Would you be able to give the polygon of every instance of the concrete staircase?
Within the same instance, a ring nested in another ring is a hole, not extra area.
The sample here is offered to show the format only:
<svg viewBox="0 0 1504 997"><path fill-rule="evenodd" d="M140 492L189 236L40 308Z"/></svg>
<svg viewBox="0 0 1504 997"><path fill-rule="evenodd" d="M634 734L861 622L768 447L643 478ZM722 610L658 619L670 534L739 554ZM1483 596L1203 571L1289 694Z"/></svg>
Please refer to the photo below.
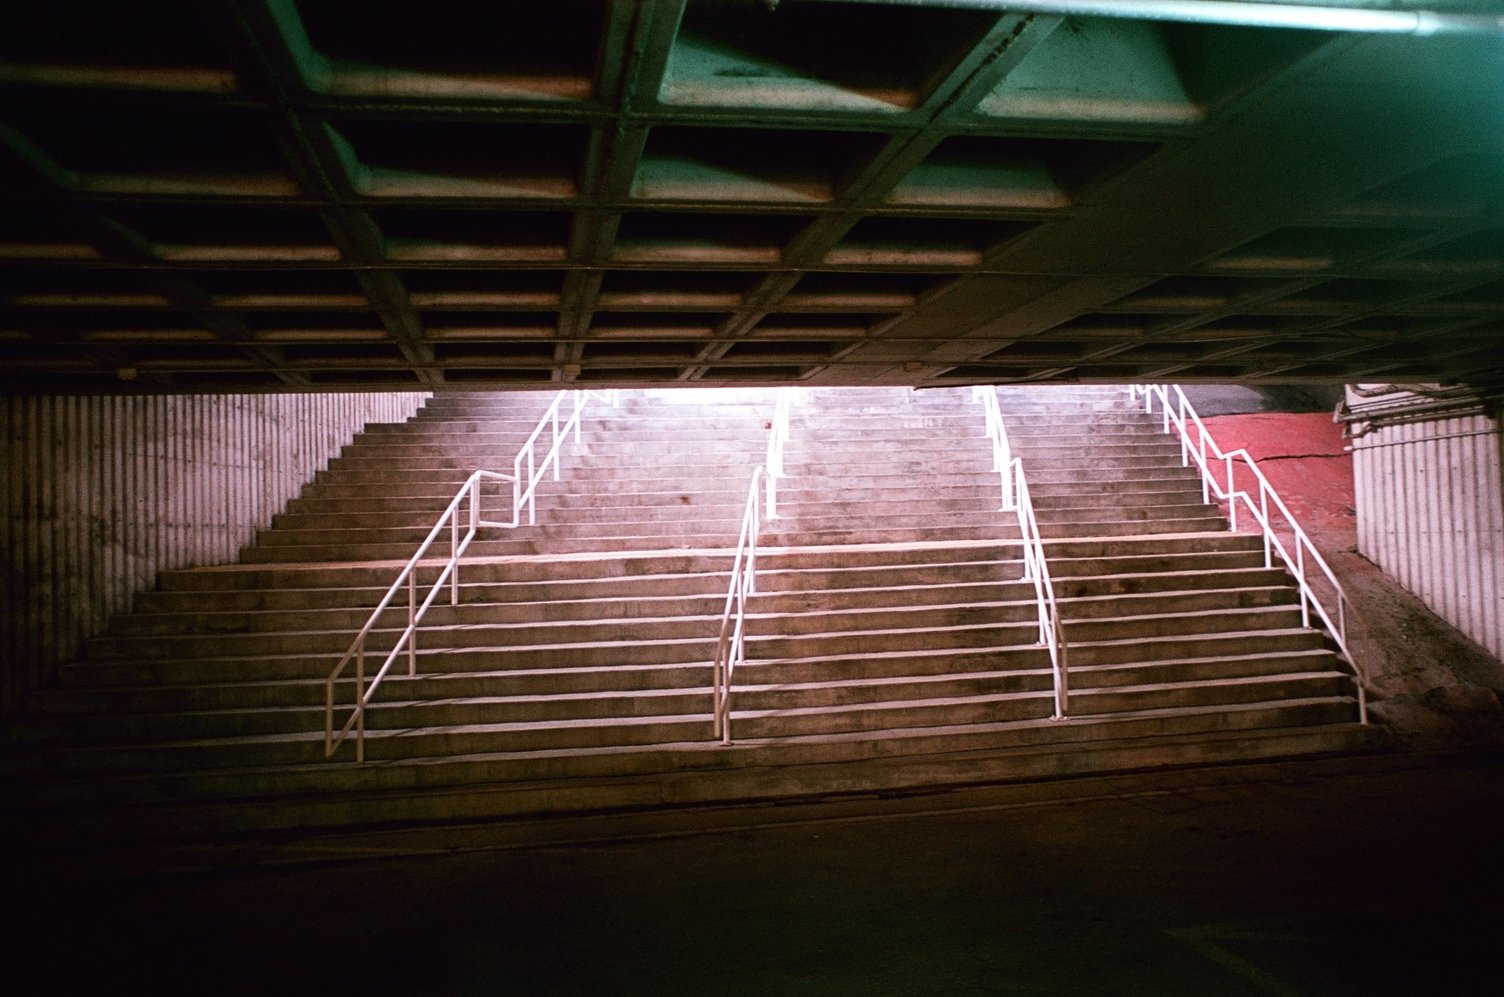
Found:
<svg viewBox="0 0 1504 997"><path fill-rule="evenodd" d="M489 531L470 547L476 557L734 545L745 499L744 478L765 452L773 395L765 392L730 392L711 406L676 401L665 393L623 393L619 407L592 400L583 413L581 444L566 443L559 482L544 480L537 501L537 524L512 531ZM242 554L243 564L408 559L470 473L479 468L511 473L513 458L537 425L552 396L532 394L447 394L436 397L407 424L369 426ZM486 488L488 517L510 518L510 494L492 484ZM545 429L537 454L540 462L553 438Z"/></svg>
<svg viewBox="0 0 1504 997"><path fill-rule="evenodd" d="M1178 438L1162 433L1160 423L1129 403L1123 388L1083 386L1045 390L1037 388L998 388L999 402L1014 455L1023 459L1042 533L1046 537L1097 537L1227 530L1227 523L1214 507L1202 504L1202 489L1196 468L1182 466Z"/></svg>
<svg viewBox="0 0 1504 997"><path fill-rule="evenodd" d="M3 758L11 795L36 819L152 836L450 820L821 794L1355 750L1373 745L1373 731L1356 725L1352 681L1321 633L1302 628L1294 590L1283 571L1265 569L1258 539L1230 534L1153 426L1117 390L1003 391L1004 419L1032 483L1070 642L1071 717L1053 722L1050 659L1037 645L1032 585L1022 584L1017 522L1004 512L979 409L964 390L830 389L804 391L794 404L777 520L764 533L746 657L733 697L733 747L712 742L710 666L747 484L765 449L772 393L625 393L622 406L590 405L580 446L566 445L562 478L540 492L537 527L484 531L463 571L460 606L435 605L419 637L419 675L389 678L368 718L367 765L355 765L350 745L323 759L323 680L458 485L475 466L505 469L547 400L529 395L442 395L404 426L370 426L233 566L171 572L34 703ZM370 646L390 649L406 610L384 616ZM353 684L340 682L335 702L350 703Z"/></svg>

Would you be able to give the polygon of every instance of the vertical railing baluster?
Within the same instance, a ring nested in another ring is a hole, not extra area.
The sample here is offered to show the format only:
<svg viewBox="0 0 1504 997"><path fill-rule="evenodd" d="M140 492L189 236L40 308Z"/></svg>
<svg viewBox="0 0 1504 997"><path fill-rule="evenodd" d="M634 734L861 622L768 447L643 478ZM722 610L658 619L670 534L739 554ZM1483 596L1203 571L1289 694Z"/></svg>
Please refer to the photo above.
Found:
<svg viewBox="0 0 1504 997"><path fill-rule="evenodd" d="M1294 538L1294 545L1296 549L1297 571L1297 579L1300 590L1301 598L1302 626L1308 628L1310 624L1309 609L1307 598L1308 586L1304 570L1304 547L1297 532Z"/></svg>
<svg viewBox="0 0 1504 997"><path fill-rule="evenodd" d="M1272 556L1273 552L1272 537L1272 525L1269 520L1268 503L1268 487L1265 481L1260 477L1260 501L1262 520L1265 569L1272 568Z"/></svg>
<svg viewBox="0 0 1504 997"><path fill-rule="evenodd" d="M552 410L552 445L550 453L553 459L553 481L559 481L559 440L560 436L558 426L558 407L557 400Z"/></svg>
<svg viewBox="0 0 1504 997"><path fill-rule="evenodd" d="M364 763L365 704L364 681L364 646L363 641L357 653L356 664L356 715L357 737L357 763Z"/></svg>
<svg viewBox="0 0 1504 997"><path fill-rule="evenodd" d="M1232 457L1226 457L1227 478L1227 497L1230 519L1230 531L1236 533L1238 529L1237 512L1237 505L1234 486L1234 466ZM1205 439L1205 432L1203 428L1202 433Z"/></svg>

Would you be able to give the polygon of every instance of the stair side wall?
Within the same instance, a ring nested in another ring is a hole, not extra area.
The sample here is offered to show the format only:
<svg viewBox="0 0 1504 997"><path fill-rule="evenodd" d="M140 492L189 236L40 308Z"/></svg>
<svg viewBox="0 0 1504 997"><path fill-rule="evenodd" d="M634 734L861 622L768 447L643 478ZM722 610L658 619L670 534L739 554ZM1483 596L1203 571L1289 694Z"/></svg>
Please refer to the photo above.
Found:
<svg viewBox="0 0 1504 997"><path fill-rule="evenodd" d="M234 562L240 550L369 422L404 422L426 402L426 392L253 395L49 396L0 398L0 463L6 478L0 490L0 716L16 711L26 694L78 653L82 640L103 632L111 614L129 610L134 592L152 587L159 571Z"/></svg>
<svg viewBox="0 0 1504 997"><path fill-rule="evenodd" d="M1468 411L1407 418L1399 405L1387 416L1367 418L1360 400L1352 396L1353 448L1359 550L1439 615L1494 654L1504 659L1504 473L1501 469L1501 424L1483 412Z"/></svg>

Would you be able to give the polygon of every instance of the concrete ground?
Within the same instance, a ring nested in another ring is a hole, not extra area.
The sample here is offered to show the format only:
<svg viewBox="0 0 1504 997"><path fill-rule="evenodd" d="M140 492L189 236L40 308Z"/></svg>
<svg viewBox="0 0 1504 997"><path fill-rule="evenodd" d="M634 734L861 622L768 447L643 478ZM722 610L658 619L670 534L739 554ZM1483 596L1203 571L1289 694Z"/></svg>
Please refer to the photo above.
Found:
<svg viewBox="0 0 1504 997"><path fill-rule="evenodd" d="M333 841L272 843L251 851L177 856L199 871L124 865L102 878L12 852L4 965L27 993L90 993L149 986L154 993L942 995L975 994L1497 994L1498 938L1504 923L1504 868L1498 847L1504 819L1504 758L1408 755L1142 774L913 796L380 834Z"/></svg>

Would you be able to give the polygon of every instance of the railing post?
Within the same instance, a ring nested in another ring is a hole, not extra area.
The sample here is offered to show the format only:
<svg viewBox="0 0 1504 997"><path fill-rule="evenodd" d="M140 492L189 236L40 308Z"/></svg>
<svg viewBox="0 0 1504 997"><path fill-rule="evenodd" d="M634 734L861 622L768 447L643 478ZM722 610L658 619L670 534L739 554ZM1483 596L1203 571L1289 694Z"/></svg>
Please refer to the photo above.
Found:
<svg viewBox="0 0 1504 997"><path fill-rule="evenodd" d="M559 481L559 443L558 414L559 406L557 402L552 408L552 443L550 453L553 460L553 480Z"/></svg>
<svg viewBox="0 0 1504 997"><path fill-rule="evenodd" d="M713 668L712 706L713 710L713 738L719 739L721 735L721 678L723 666L719 643L718 643Z"/></svg>
<svg viewBox="0 0 1504 997"><path fill-rule="evenodd" d="M1234 486L1234 467L1233 458L1229 455L1226 459L1227 471L1227 490L1230 520L1230 531L1236 533L1238 529L1237 520L1237 507ZM1202 436L1204 441L1205 435L1203 430Z"/></svg>
<svg viewBox="0 0 1504 997"><path fill-rule="evenodd" d="M1199 466L1202 473L1202 505L1212 505L1212 480L1210 470L1206 464L1206 432L1200 432L1196 434L1202 459ZM1181 432L1185 433L1185 427L1182 423Z"/></svg>
<svg viewBox="0 0 1504 997"><path fill-rule="evenodd" d="M1304 567L1304 545L1297 529L1293 541L1296 549L1297 571L1297 578L1301 602L1302 626L1309 629L1310 623L1309 607L1307 598L1308 586L1305 578Z"/></svg>
<svg viewBox="0 0 1504 997"><path fill-rule="evenodd" d="M1051 620L1057 653L1053 661L1056 680L1056 716L1052 719L1061 720L1067 719L1069 708L1069 690L1068 653L1062 626L1059 621L1058 608Z"/></svg>
<svg viewBox="0 0 1504 997"><path fill-rule="evenodd" d="M458 605L458 583L459 561L459 511L457 505L451 515L451 561L450 583L451 605Z"/></svg>
<svg viewBox="0 0 1504 997"><path fill-rule="evenodd" d="M357 763L364 763L364 734L365 730L364 713L365 708L364 697L364 643L362 642L357 653L356 666L356 695Z"/></svg>
<svg viewBox="0 0 1504 997"><path fill-rule="evenodd" d="M755 583L756 569L757 539L760 528L760 520L754 503L753 514L753 521L748 552L747 569L744 588L745 597L756 593Z"/></svg>
<svg viewBox="0 0 1504 997"><path fill-rule="evenodd" d="M536 525L535 450L530 444L528 450L528 479L529 525Z"/></svg>
<svg viewBox="0 0 1504 997"><path fill-rule="evenodd" d="M416 614L416 565L408 577L408 629L410 635L408 641L409 677L416 676L416 643L417 637Z"/></svg>
<svg viewBox="0 0 1504 997"><path fill-rule="evenodd" d="M1265 569L1272 568L1272 530L1269 518L1268 505L1268 487L1265 481L1260 477L1260 505L1262 520L1264 555L1264 565Z"/></svg>

